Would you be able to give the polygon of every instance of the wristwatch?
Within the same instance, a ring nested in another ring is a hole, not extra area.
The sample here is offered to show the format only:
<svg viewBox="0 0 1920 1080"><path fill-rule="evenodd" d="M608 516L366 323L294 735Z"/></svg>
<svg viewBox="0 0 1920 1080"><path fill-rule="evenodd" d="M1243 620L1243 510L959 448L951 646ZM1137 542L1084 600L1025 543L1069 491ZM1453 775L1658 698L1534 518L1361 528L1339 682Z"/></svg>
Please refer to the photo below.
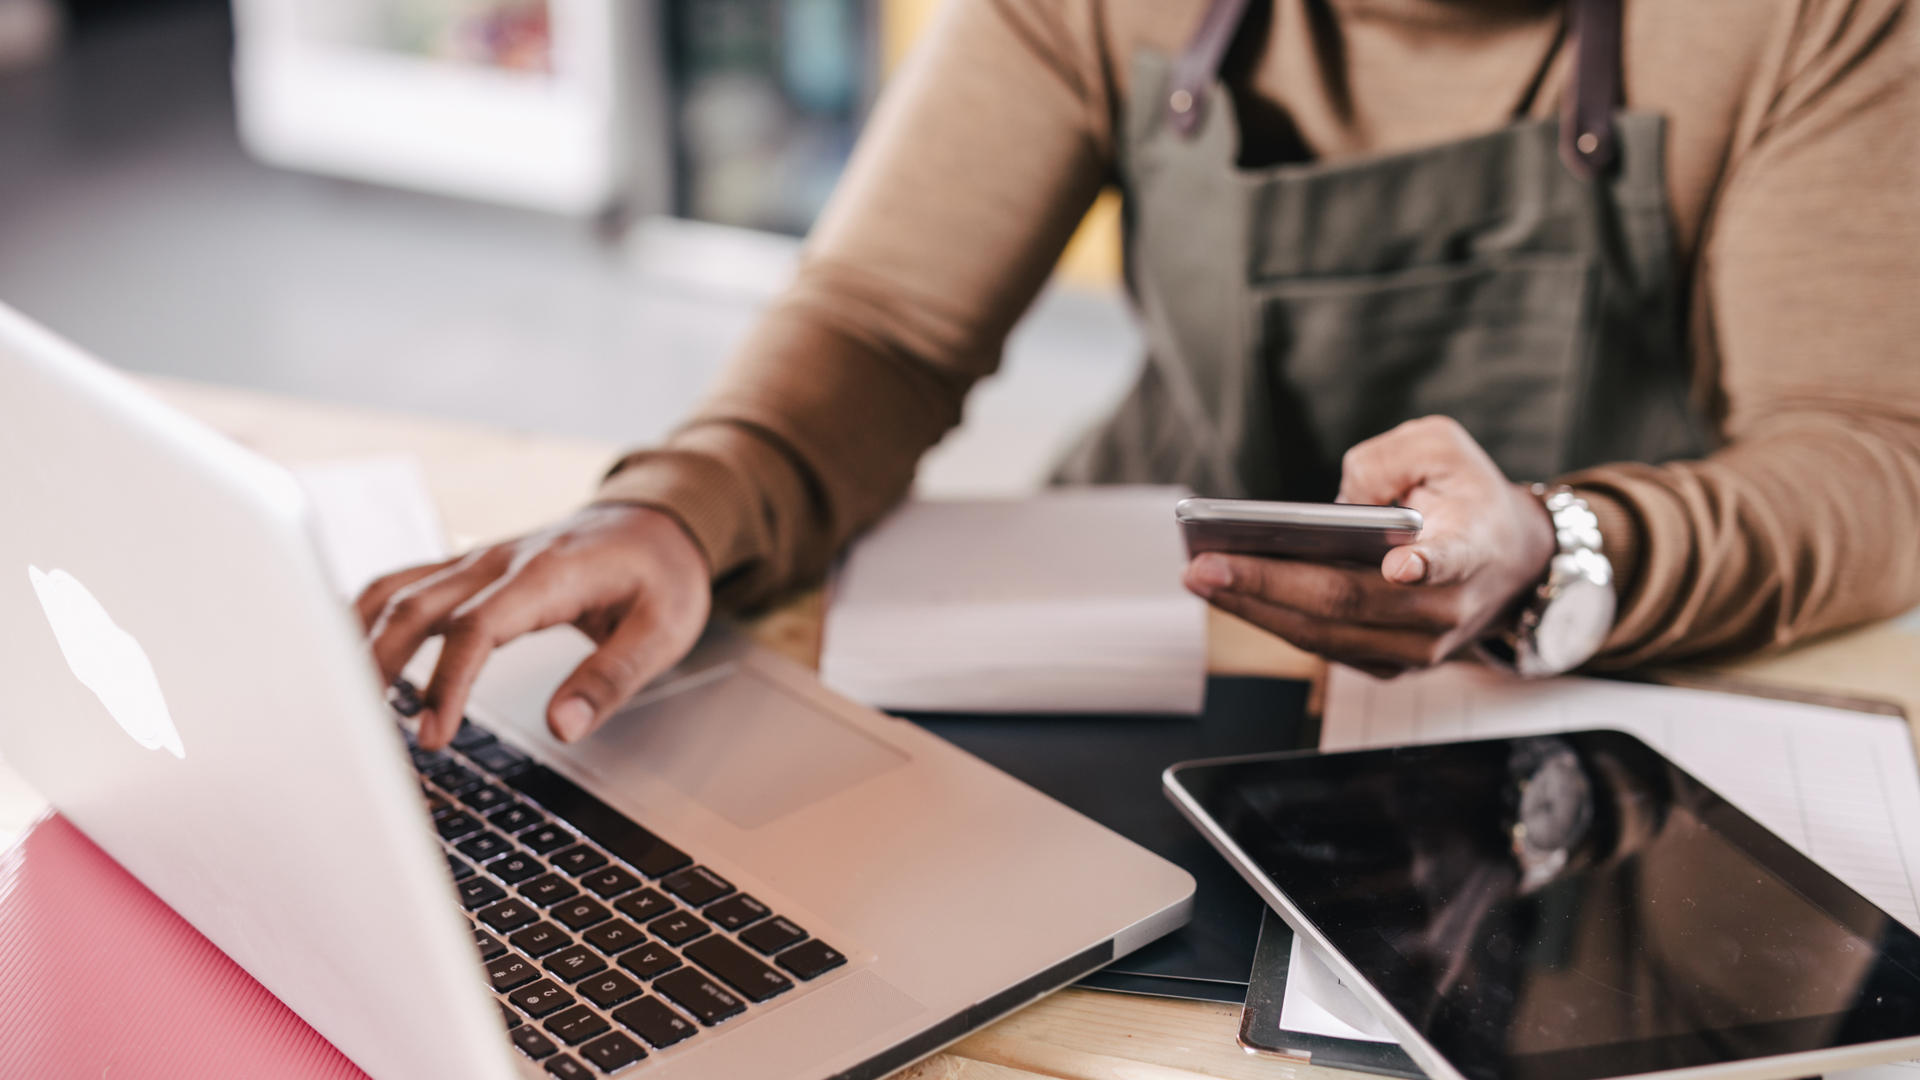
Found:
<svg viewBox="0 0 1920 1080"><path fill-rule="evenodd" d="M1545 577L1526 601L1511 632L1482 643L1482 654L1528 678L1548 676L1571 670L1595 655L1612 629L1616 606L1611 563L1603 553L1597 518L1587 503L1569 487L1534 484L1532 491L1541 499L1554 524L1557 547Z"/></svg>

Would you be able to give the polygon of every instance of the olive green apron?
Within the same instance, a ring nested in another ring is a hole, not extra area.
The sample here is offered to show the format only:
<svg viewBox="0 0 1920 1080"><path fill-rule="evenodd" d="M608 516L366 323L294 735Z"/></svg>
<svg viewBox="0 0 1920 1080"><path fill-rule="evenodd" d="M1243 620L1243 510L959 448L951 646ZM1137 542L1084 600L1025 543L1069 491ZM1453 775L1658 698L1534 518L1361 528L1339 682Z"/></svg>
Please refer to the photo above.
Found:
<svg viewBox="0 0 1920 1080"><path fill-rule="evenodd" d="M1336 495L1343 452L1407 419L1440 413L1458 419L1513 481L1544 481L1579 467L1619 460L1655 462L1703 454L1708 438L1690 403L1682 292L1666 198L1663 117L1613 110L1619 91L1619 0L1570 0L1578 69L1563 120L1517 121L1502 131L1438 147L1351 162L1242 169L1236 112L1217 71L1244 19L1248 0L1216 0L1192 47L1178 62L1150 50L1135 55L1118 156L1126 213L1127 273L1142 318L1149 358L1139 382L1113 418L1072 453L1059 472L1060 481L1177 483L1211 496L1326 501Z"/></svg>

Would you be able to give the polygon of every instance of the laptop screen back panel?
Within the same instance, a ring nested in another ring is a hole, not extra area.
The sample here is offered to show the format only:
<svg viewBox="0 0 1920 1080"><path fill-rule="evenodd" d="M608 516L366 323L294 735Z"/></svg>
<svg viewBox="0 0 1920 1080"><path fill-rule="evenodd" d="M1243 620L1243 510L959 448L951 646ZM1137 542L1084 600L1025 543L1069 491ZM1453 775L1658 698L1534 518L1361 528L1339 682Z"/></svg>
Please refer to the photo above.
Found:
<svg viewBox="0 0 1920 1080"><path fill-rule="evenodd" d="M374 1078L505 1078L516 1074L421 805L420 795L350 616L328 589L309 540L304 501L288 474L158 404L128 382L12 312L0 307L0 502L8 514L0 538L0 754L98 844ZM162 987L173 972L127 972Z"/></svg>

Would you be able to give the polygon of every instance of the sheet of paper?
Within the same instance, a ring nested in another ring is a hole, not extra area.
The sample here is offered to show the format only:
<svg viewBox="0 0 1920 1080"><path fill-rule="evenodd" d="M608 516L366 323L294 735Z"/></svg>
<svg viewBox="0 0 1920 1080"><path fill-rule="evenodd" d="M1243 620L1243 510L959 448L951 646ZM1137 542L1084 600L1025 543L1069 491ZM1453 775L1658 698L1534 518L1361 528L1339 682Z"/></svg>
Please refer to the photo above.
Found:
<svg viewBox="0 0 1920 1080"><path fill-rule="evenodd" d="M1626 730L1657 749L1907 925L1920 930L1920 777L1907 724L1902 719L1825 707L1703 691L1580 678L1523 681L1474 664L1454 664L1385 682L1337 665L1330 671L1321 748L1331 750L1599 728ZM1283 1018L1297 993L1311 995L1316 984L1290 979L1283 1002ZM1321 1011L1336 1014L1341 1003L1332 997Z"/></svg>
<svg viewBox="0 0 1920 1080"><path fill-rule="evenodd" d="M378 577L406 567L445 559L449 555L444 531L419 461L408 455L385 455L310 462L291 468L306 492L314 510L316 539L335 586L342 595L351 598Z"/></svg>
<svg viewBox="0 0 1920 1080"><path fill-rule="evenodd" d="M906 503L855 546L834 582L824 632L821 679L837 691L877 707L947 711L1142 713L1199 713L1205 693L1205 606L1179 583L1185 555L1172 507L1186 492L1175 488L1100 487L1059 489L1029 499L926 501Z"/></svg>
<svg viewBox="0 0 1920 1080"><path fill-rule="evenodd" d="M1895 621L1896 626L1910 633L1920 634L1920 608L1916 608Z"/></svg>
<svg viewBox="0 0 1920 1080"><path fill-rule="evenodd" d="M1292 939L1287 985L1278 1026L1280 1030L1371 1042L1396 1043L1396 1039L1345 984L1342 979L1301 936L1296 934Z"/></svg>

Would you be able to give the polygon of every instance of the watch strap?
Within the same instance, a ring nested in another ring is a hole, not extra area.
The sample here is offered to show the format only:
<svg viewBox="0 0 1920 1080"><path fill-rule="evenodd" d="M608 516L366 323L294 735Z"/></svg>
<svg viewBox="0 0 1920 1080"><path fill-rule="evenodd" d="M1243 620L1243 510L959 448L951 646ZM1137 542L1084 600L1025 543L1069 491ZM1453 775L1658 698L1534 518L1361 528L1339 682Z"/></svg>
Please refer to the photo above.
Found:
<svg viewBox="0 0 1920 1080"><path fill-rule="evenodd" d="M1613 622L1612 567L1606 557L1597 515L1575 490L1564 485L1534 484L1531 490L1547 511L1555 530L1556 550L1542 579L1528 596L1509 632L1481 642L1478 650L1483 658L1526 677L1545 677L1573 669L1597 652ZM1589 640L1567 655L1562 643L1555 643L1560 655L1544 655L1538 634L1552 606L1573 588L1603 589L1595 616L1604 618L1604 625L1593 627Z"/></svg>

